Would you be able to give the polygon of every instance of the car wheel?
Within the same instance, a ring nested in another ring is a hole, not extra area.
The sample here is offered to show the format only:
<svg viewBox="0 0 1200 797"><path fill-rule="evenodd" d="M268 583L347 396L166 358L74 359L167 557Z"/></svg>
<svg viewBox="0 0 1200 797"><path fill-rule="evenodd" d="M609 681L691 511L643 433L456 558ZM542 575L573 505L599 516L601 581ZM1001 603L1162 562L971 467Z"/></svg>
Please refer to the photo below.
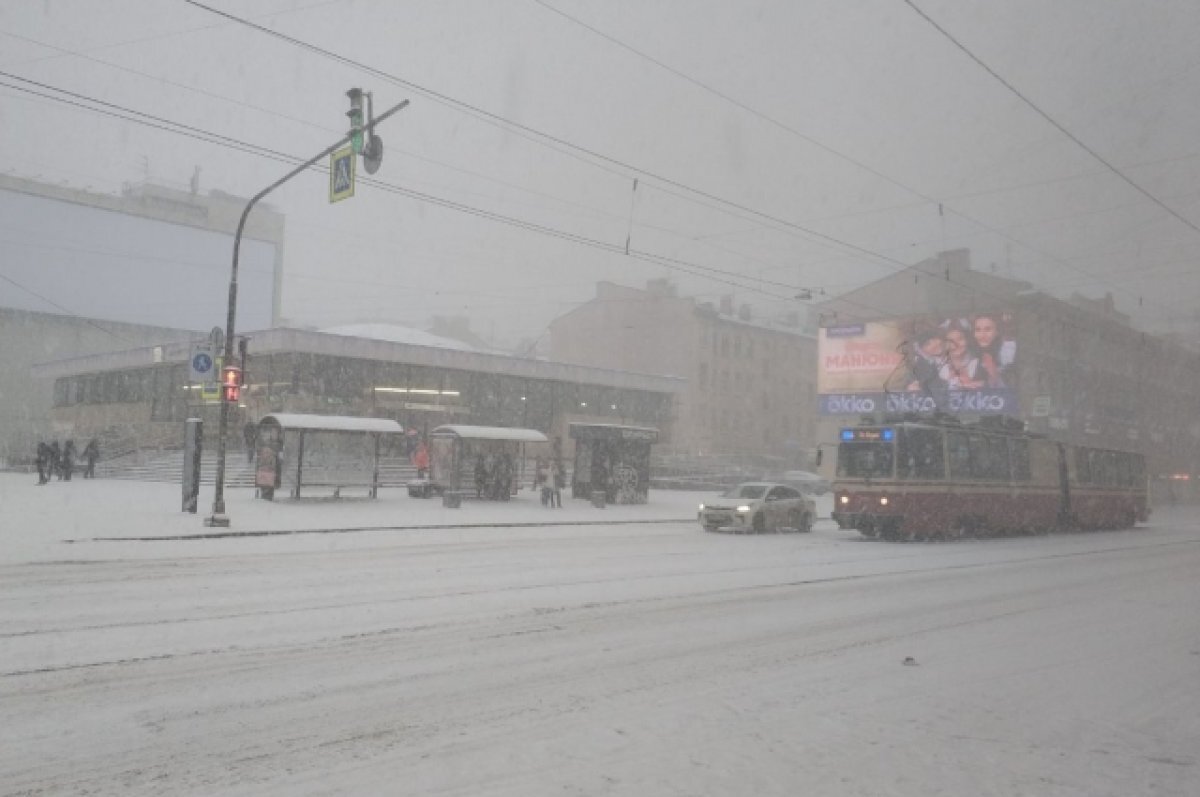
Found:
<svg viewBox="0 0 1200 797"><path fill-rule="evenodd" d="M752 520L752 528L755 533L763 533L765 530L765 519L762 513L759 513L754 516Z"/></svg>
<svg viewBox="0 0 1200 797"><path fill-rule="evenodd" d="M803 533L807 533L811 532L814 524L813 516L808 513L804 513L799 530Z"/></svg>
<svg viewBox="0 0 1200 797"><path fill-rule="evenodd" d="M705 531L708 532L715 532L721 527L717 524L702 524Z"/></svg>

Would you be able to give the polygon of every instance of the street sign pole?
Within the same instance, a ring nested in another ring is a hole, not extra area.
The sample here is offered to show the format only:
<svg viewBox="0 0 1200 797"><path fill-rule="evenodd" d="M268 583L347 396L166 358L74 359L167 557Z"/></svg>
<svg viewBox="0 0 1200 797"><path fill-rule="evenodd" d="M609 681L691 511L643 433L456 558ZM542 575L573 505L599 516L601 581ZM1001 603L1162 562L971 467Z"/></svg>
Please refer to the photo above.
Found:
<svg viewBox="0 0 1200 797"><path fill-rule="evenodd" d="M233 363L238 272L240 245L248 215L255 204L274 190L328 156L351 140L355 131L342 137L335 143L295 168L250 199L242 213L236 230L233 248L231 278L228 294L228 303L224 342L224 363ZM204 520L205 526L228 527L230 522L226 512L224 496L224 487L226 464L226 439L229 420L230 402L221 400L217 446L217 459L212 514ZM358 128L359 136L365 130L368 135L373 133L375 127L408 105L409 101L405 100L389 109L379 117Z"/></svg>

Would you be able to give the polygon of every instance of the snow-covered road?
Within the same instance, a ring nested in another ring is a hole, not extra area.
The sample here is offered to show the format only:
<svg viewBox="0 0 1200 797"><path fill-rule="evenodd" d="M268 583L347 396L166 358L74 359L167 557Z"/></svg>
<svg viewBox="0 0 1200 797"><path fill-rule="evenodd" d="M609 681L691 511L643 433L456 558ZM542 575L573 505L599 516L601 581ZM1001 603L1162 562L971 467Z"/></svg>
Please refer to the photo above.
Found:
<svg viewBox="0 0 1200 797"><path fill-rule="evenodd" d="M811 535L708 535L691 522L661 522L694 513L695 496L662 496L642 513L648 523L569 525L572 520L637 520L637 508L564 509L564 525L392 530L237 539L100 542L106 536L174 536L198 529L199 519L169 517L160 486L93 483L32 488L0 476L0 493L8 507L0 588L0 793L11 794L890 795L1195 795L1200 789L1200 534L1192 511L1160 512L1152 526L1134 531L934 545L869 542L822 523ZM457 517L507 522L548 517L535 505L473 506ZM405 497L390 505L333 508L375 526L372 513L408 511ZM243 496L230 512L249 526L260 508ZM427 502L413 513L441 514Z"/></svg>

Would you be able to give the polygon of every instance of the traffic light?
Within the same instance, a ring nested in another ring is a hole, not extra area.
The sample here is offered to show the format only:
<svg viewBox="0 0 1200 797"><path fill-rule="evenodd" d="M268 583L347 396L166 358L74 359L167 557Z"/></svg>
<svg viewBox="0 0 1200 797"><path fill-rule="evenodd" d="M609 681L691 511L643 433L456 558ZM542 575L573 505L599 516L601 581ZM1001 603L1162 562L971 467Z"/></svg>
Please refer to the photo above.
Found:
<svg viewBox="0 0 1200 797"><path fill-rule="evenodd" d="M351 103L351 109L347 112L351 125L351 142L355 155L362 154L364 146L363 121L363 92L357 88L346 91Z"/></svg>
<svg viewBox="0 0 1200 797"><path fill-rule="evenodd" d="M227 402L236 403L240 400L240 390L242 386L242 371L240 367L232 366L223 366L221 372L221 386L222 400Z"/></svg>

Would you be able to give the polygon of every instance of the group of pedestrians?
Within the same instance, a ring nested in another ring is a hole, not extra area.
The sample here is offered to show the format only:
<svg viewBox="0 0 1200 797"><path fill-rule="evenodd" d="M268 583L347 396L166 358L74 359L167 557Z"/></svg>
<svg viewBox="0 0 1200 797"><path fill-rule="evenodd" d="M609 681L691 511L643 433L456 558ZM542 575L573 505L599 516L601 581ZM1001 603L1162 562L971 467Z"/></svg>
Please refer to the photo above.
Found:
<svg viewBox="0 0 1200 797"><path fill-rule="evenodd" d="M505 501L510 500L514 486L514 462L511 454L506 452L499 454L477 455L474 470L474 481L476 498Z"/></svg>
<svg viewBox="0 0 1200 797"><path fill-rule="evenodd" d="M36 464L39 478L38 485L45 485L55 474L60 481L70 481L77 466L77 458L81 457L83 466L83 478L95 478L95 465L99 457L98 441L93 438L84 448L81 454L77 452L75 442L69 438L61 447L57 440L47 443L42 441L37 444L36 455Z"/></svg>
<svg viewBox="0 0 1200 797"><path fill-rule="evenodd" d="M561 508L562 491L566 485L566 476L565 469L561 461L556 461L552 467L549 462L538 459L535 478L535 489L540 489L542 506Z"/></svg>

